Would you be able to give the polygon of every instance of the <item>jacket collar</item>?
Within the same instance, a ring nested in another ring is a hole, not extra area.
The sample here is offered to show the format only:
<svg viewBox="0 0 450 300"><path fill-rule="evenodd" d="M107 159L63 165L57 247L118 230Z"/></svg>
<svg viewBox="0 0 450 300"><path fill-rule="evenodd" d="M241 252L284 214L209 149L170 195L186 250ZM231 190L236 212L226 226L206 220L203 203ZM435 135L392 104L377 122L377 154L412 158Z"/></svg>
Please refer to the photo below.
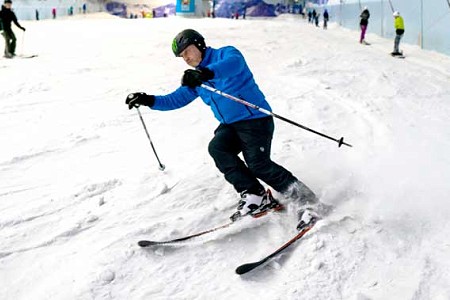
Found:
<svg viewBox="0 0 450 300"><path fill-rule="evenodd" d="M202 67L206 67L209 63L210 62L213 50L211 47L207 47L204 53L204 56L202 60L198 66L197 67L197 68Z"/></svg>

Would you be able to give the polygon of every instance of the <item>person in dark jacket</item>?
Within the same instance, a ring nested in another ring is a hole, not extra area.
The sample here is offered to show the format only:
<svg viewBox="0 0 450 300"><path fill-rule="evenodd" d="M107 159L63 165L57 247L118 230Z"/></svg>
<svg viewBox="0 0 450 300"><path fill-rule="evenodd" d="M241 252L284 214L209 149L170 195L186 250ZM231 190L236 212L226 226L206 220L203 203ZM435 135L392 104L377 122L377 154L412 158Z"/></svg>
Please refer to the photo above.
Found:
<svg viewBox="0 0 450 300"><path fill-rule="evenodd" d="M12 21L18 27L24 31L26 29L20 25L15 14L11 9L12 5L12 0L5 0L0 12L0 19L2 23L3 31L2 35L4 36L5 41L5 45L4 56L7 58L11 58L15 56L16 44L16 37L11 27Z"/></svg>
<svg viewBox="0 0 450 300"><path fill-rule="evenodd" d="M278 203L263 186L258 179L263 181L277 191L292 199L297 199L301 204L318 203L315 194L289 171L272 161L270 157L271 143L274 130L274 124L273 117L244 105L202 88L200 84L205 84L254 104L266 110L271 111L271 107L256 83L252 74L241 52L234 47L228 46L217 49L206 46L203 36L195 30L187 29L179 33L172 42L172 49L176 57L182 57L187 64L196 69L189 69L184 72L180 87L173 92L166 95L148 95L142 92L129 94L126 101L129 109L143 105L148 106L152 109L164 111L176 109L186 106L198 97L202 99L204 103L210 107L216 119L220 122L209 145L208 150L220 172L224 174L226 180L233 185L235 189L241 196L237 211L230 217L233 221L245 215L256 215L268 209L279 207ZM312 210L303 209L300 213L300 222L306 218L315 218L319 216ZM240 152L243 156L243 160L238 156Z"/></svg>
<svg viewBox="0 0 450 300"><path fill-rule="evenodd" d="M317 13L315 9L313 9L312 14L312 18L311 23L314 24L316 23Z"/></svg>
<svg viewBox="0 0 450 300"><path fill-rule="evenodd" d="M365 40L365 35L368 25L368 21L370 17L370 13L367 6L366 5L360 15L360 24L361 32L360 39L360 43L364 44L368 44Z"/></svg>
<svg viewBox="0 0 450 300"><path fill-rule="evenodd" d="M315 26L318 27L319 27L320 12L319 14L318 12L315 16L314 23L315 21Z"/></svg>
<svg viewBox="0 0 450 300"><path fill-rule="evenodd" d="M326 8L323 14L323 29L327 29L327 24L329 20L329 14Z"/></svg>

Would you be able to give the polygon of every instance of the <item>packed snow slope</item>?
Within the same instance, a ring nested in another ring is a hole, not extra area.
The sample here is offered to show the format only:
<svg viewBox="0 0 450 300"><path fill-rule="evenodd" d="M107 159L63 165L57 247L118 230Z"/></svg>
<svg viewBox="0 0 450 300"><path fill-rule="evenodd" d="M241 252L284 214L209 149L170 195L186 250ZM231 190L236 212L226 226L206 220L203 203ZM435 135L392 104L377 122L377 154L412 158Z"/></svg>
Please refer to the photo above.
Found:
<svg viewBox="0 0 450 300"><path fill-rule="evenodd" d="M449 207L450 155L450 58L409 45L401 44L407 58L402 60L390 57L393 41L370 35L371 47L358 44L359 33L332 26L326 31L307 24L303 20L288 16L265 20L191 19L168 18L151 20L99 19L74 19L25 22L26 36L18 32L18 54L39 54L35 59L0 59L0 299L425 299L450 299L450 211ZM337 143L277 120L272 152L273 159L288 168L315 191L325 203L334 205L335 211L289 251L272 262L242 277L233 272L238 265L258 260L276 249L296 233L295 204L276 194L289 207L286 212L273 214L257 220L244 220L227 229L182 246L141 249L136 244L139 239L166 240L225 224L237 205L238 196L217 170L207 151L207 146L218 123L200 99L179 110L164 113L141 108L149 132L166 170L160 171L136 111L128 109L123 102L129 92L143 91L152 94L165 94L177 88L186 64L171 53L172 38L184 28L194 28L203 33L209 46L234 45L242 51L258 83L276 113L336 138L342 137L355 147L337 147Z"/></svg>

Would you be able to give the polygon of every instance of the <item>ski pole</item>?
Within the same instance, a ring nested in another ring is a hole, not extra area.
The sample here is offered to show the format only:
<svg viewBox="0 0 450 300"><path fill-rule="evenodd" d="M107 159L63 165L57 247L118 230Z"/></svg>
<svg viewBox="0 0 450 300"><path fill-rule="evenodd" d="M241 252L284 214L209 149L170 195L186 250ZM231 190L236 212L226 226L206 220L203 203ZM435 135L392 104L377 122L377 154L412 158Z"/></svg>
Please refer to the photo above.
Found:
<svg viewBox="0 0 450 300"><path fill-rule="evenodd" d="M394 12L394 8L391 0L389 0L389 2L392 13Z"/></svg>
<svg viewBox="0 0 450 300"><path fill-rule="evenodd" d="M293 121L281 116L274 113L258 106L241 99L225 93L221 91L207 85L201 83L201 87L205 89L220 95L229 99L240 103L257 110L263 113L274 117L296 126L324 137L334 141L338 143L338 147L345 145L349 147L353 146L344 142L344 138L342 136L339 140L309 128Z"/></svg>
<svg viewBox="0 0 450 300"><path fill-rule="evenodd" d="M25 35L25 31L23 31L22 38L22 43L21 52L21 56L25 55L24 54L24 49Z"/></svg>
<svg viewBox="0 0 450 300"><path fill-rule="evenodd" d="M136 107L137 110L141 121L143 125L145 131L149 141L154 153L159 164L159 168L162 172L163 171L165 170L165 166L161 163L157 154L154 146L151 139L144 121L142 117L141 113L138 107Z"/></svg>

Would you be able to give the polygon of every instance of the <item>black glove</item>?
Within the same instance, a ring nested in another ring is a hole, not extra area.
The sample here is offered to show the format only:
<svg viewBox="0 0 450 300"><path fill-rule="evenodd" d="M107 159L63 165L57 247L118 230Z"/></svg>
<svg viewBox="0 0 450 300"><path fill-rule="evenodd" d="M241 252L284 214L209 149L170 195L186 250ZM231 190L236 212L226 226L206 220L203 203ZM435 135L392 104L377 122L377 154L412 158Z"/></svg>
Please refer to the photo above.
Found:
<svg viewBox="0 0 450 300"><path fill-rule="evenodd" d="M199 68L195 70L189 69L185 71L181 81L182 86L187 86L191 88L194 88L199 86L204 82L210 80L214 78L214 72L206 68Z"/></svg>
<svg viewBox="0 0 450 300"><path fill-rule="evenodd" d="M23 27L20 28L24 31L25 31L27 30Z"/></svg>
<svg viewBox="0 0 450 300"><path fill-rule="evenodd" d="M131 109L134 107L138 107L141 105L152 107L153 106L155 101L155 97L152 95L148 95L144 93L140 92L136 92L138 93L132 93L127 96L126 101L127 106L128 104L129 109Z"/></svg>

